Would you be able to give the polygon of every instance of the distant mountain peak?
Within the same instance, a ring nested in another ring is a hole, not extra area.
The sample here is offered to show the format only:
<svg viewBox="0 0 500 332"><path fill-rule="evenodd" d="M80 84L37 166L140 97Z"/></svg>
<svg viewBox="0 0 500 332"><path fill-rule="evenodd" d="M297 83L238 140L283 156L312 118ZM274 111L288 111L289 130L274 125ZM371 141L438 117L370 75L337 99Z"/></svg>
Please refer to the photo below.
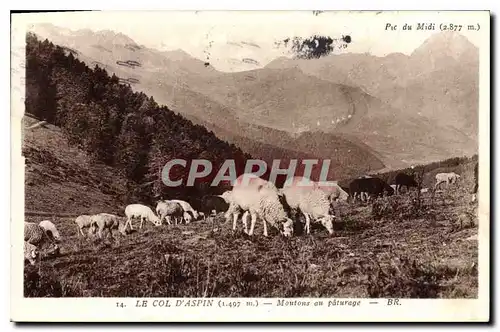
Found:
<svg viewBox="0 0 500 332"><path fill-rule="evenodd" d="M457 32L447 31L434 34L424 41L423 44L414 50L411 55L413 57L434 57L432 58L441 57L450 57L458 61L464 60L471 61L477 61L478 52L478 48L468 40L468 38Z"/></svg>
<svg viewBox="0 0 500 332"><path fill-rule="evenodd" d="M194 59L198 60L191 55L185 51L181 49L174 49L176 50L167 51L163 51L162 54L166 57L171 60L177 61L189 59Z"/></svg>
<svg viewBox="0 0 500 332"><path fill-rule="evenodd" d="M119 45L124 45L131 44L136 45L136 42L125 34L119 32L117 33L113 31L109 30L99 30L94 33L96 37L112 44Z"/></svg>

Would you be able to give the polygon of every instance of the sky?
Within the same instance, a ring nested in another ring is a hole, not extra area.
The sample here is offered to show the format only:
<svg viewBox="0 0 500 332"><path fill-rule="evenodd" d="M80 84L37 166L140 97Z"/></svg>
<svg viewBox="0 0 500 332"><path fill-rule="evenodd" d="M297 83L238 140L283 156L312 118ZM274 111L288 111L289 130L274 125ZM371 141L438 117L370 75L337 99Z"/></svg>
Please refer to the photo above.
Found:
<svg viewBox="0 0 500 332"><path fill-rule="evenodd" d="M452 23L462 26L461 33L478 47L485 36L477 31L467 31L467 26L489 20L488 12L377 12L323 12L315 16L312 11L172 11L106 11L101 12L48 13L32 14L23 14L23 22L29 24L48 23L73 30L83 29L100 30L106 29L121 32L135 40L138 44L162 50L182 49L193 56L202 59L210 55L212 62L217 60L222 68L228 70L231 58L249 57L264 65L280 56L286 56L286 49L276 47L276 42L291 37L307 37L316 34L339 38L345 35L351 36L352 40L347 49L334 51L337 52L369 53L380 57L395 52L409 54L433 34L440 31L438 26L442 23ZM416 31L416 23L435 23L435 31ZM234 44L242 41L258 44L259 48L241 47ZM404 23L413 25L413 31L402 30ZM386 29L387 25L397 26L396 30Z"/></svg>

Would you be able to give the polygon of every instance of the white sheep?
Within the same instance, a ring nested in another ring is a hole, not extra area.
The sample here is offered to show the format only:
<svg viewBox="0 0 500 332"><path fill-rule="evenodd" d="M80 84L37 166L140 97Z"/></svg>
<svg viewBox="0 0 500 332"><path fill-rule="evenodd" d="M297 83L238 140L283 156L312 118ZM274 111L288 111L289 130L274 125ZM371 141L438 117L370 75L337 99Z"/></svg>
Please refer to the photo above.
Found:
<svg viewBox="0 0 500 332"><path fill-rule="evenodd" d="M43 228L44 228L46 232L48 235L53 237L56 242L58 242L62 240L62 238L59 232L54 224L49 220L44 220L39 223L39 225Z"/></svg>
<svg viewBox="0 0 500 332"><path fill-rule="evenodd" d="M243 212L242 220L244 228L244 232L248 234L248 222L247 218L249 214L249 210L243 210L237 203L233 202L232 195L232 191L226 191L221 195L217 195L223 199L230 205L224 216L227 223L232 216L233 220L233 231L236 231L237 222L239 215ZM267 235L267 226L264 221L264 231Z"/></svg>
<svg viewBox="0 0 500 332"><path fill-rule="evenodd" d="M31 265L35 265L40 256L38 248L34 245L26 241L24 241L24 260L28 260Z"/></svg>
<svg viewBox="0 0 500 332"><path fill-rule="evenodd" d="M257 217L262 218L264 229L264 236L267 236L267 223L279 229L280 233L288 237L293 235L293 221L288 217L286 209L286 203L279 193L275 185L270 182L258 177L253 174L243 174L237 178L232 190L230 193L225 193L220 196L230 204L225 216L233 215L233 230L236 230L236 224L239 214L244 211L248 211L252 218L251 228L247 233L246 220L246 215L243 220L245 231L248 235L253 235L253 233Z"/></svg>
<svg viewBox="0 0 500 332"><path fill-rule="evenodd" d="M38 247L38 248L49 247L51 244L56 250L58 249L57 242L52 233L47 233L46 229L36 223L32 222L24 222L24 241L25 241Z"/></svg>
<svg viewBox="0 0 500 332"><path fill-rule="evenodd" d="M193 208L188 202L181 200L177 200L173 199L175 200L169 200L167 201L174 202L175 202L181 205L181 206L184 210L184 211L189 213L189 212L193 214L194 219L198 219L199 216L197 211L193 209Z"/></svg>
<svg viewBox="0 0 500 332"><path fill-rule="evenodd" d="M279 191L284 194L284 195L288 204L293 211L302 213L306 220L305 230L307 234L310 234L310 227L311 219L320 222L327 230L329 234L333 234L333 221L335 217L332 212L331 205L330 193L321 190L318 184L302 177L294 177L290 185L284 185L286 186ZM308 181L306 185L302 184L306 180Z"/></svg>
<svg viewBox="0 0 500 332"><path fill-rule="evenodd" d="M129 204L125 209L125 214L127 218L127 221L125 225L125 229L128 224L133 231L132 222L132 218L140 218L141 222L140 225L140 229L142 229L143 223L145 219L153 223L154 225L159 226L161 225L161 221L149 207L141 204Z"/></svg>
<svg viewBox="0 0 500 332"><path fill-rule="evenodd" d="M99 238L103 239L103 232L107 231L110 236L113 237L112 230L117 229L122 235L126 235L126 225L123 224L123 220L119 217L115 215L107 213L99 213L91 216L91 223L90 227L89 232L95 234L96 230L98 231Z"/></svg>
<svg viewBox="0 0 500 332"><path fill-rule="evenodd" d="M80 215L75 219L75 223L77 228L77 231L79 238L81 234L81 236L85 236L83 230L90 227L91 223L91 215Z"/></svg>
<svg viewBox="0 0 500 332"><path fill-rule="evenodd" d="M436 183L434 187L434 189L438 188L438 187L441 183L445 183L449 186L450 184L454 184L460 179L460 175L457 174L453 172L449 172L451 173L439 173L435 175Z"/></svg>
<svg viewBox="0 0 500 332"><path fill-rule="evenodd" d="M243 229L246 234L250 233L249 232L248 227L248 217L250 213L249 209L242 208L239 204L234 203L232 200L232 191L227 191L218 196L222 198L230 205L224 215L226 222L229 222L230 218L233 217L233 231L236 230L237 225L237 221L241 213L244 212L242 216ZM267 235L267 223L262 218L263 224L263 232L266 237Z"/></svg>
<svg viewBox="0 0 500 332"><path fill-rule="evenodd" d="M170 226L171 222L171 218L175 218L174 219L175 224L177 224L177 219L182 218L184 213L186 213L180 204L176 202L168 201L161 201L157 203L156 209L156 213L159 215L161 223L165 219Z"/></svg>

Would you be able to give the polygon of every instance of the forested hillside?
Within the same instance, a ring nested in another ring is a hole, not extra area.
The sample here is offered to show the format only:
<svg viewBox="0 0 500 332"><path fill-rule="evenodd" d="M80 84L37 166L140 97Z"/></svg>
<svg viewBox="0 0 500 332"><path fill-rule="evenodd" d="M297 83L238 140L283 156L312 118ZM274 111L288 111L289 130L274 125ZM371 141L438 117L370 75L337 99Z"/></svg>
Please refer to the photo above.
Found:
<svg viewBox="0 0 500 332"><path fill-rule="evenodd" d="M215 189L210 189L206 184L214 176L222 163L227 159L234 159L238 173L242 172L245 162L250 156L232 144L220 140L213 133L173 112L166 107L158 105L153 98L142 93L134 92L128 85L120 84L118 77L108 75L106 71L98 66L90 68L74 57L71 51L55 45L47 40L41 41L33 34L29 33L27 37L26 58L26 112L61 128L71 144L84 150L94 161L103 163L114 168L118 174L129 180L128 196L127 200L138 199L147 200L152 197L188 196L201 195ZM213 171L210 176L198 182L195 187L184 187L192 159L206 159L212 161ZM173 159L184 159L188 161L187 167L173 167L172 179L184 179L183 185L175 188L168 188L161 184L160 174L165 163ZM25 156L30 151L23 150Z"/></svg>

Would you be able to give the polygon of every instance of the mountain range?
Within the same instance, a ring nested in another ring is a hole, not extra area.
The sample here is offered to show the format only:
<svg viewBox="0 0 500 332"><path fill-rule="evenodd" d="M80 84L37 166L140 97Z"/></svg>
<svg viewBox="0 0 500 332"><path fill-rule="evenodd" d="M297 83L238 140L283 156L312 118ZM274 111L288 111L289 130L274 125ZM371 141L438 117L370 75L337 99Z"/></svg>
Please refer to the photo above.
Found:
<svg viewBox="0 0 500 332"><path fill-rule="evenodd" d="M451 32L434 34L410 55L396 53L381 57L365 54L345 54L325 56L318 59L303 59L277 58L266 65L253 62L247 49L257 46L240 42L236 45L246 57L249 70L237 72L219 72L210 63L191 56L182 50L160 51L143 46L123 34L111 31L71 30L59 28L48 23L33 26L32 32L65 48L90 66L98 65L118 77L135 90L144 92L195 123L205 126L219 137L236 145L253 156L270 162L274 159L331 159L335 175L339 177L353 176L366 172L395 168L476 153L478 148L478 94L479 58L477 48L460 34Z"/></svg>

